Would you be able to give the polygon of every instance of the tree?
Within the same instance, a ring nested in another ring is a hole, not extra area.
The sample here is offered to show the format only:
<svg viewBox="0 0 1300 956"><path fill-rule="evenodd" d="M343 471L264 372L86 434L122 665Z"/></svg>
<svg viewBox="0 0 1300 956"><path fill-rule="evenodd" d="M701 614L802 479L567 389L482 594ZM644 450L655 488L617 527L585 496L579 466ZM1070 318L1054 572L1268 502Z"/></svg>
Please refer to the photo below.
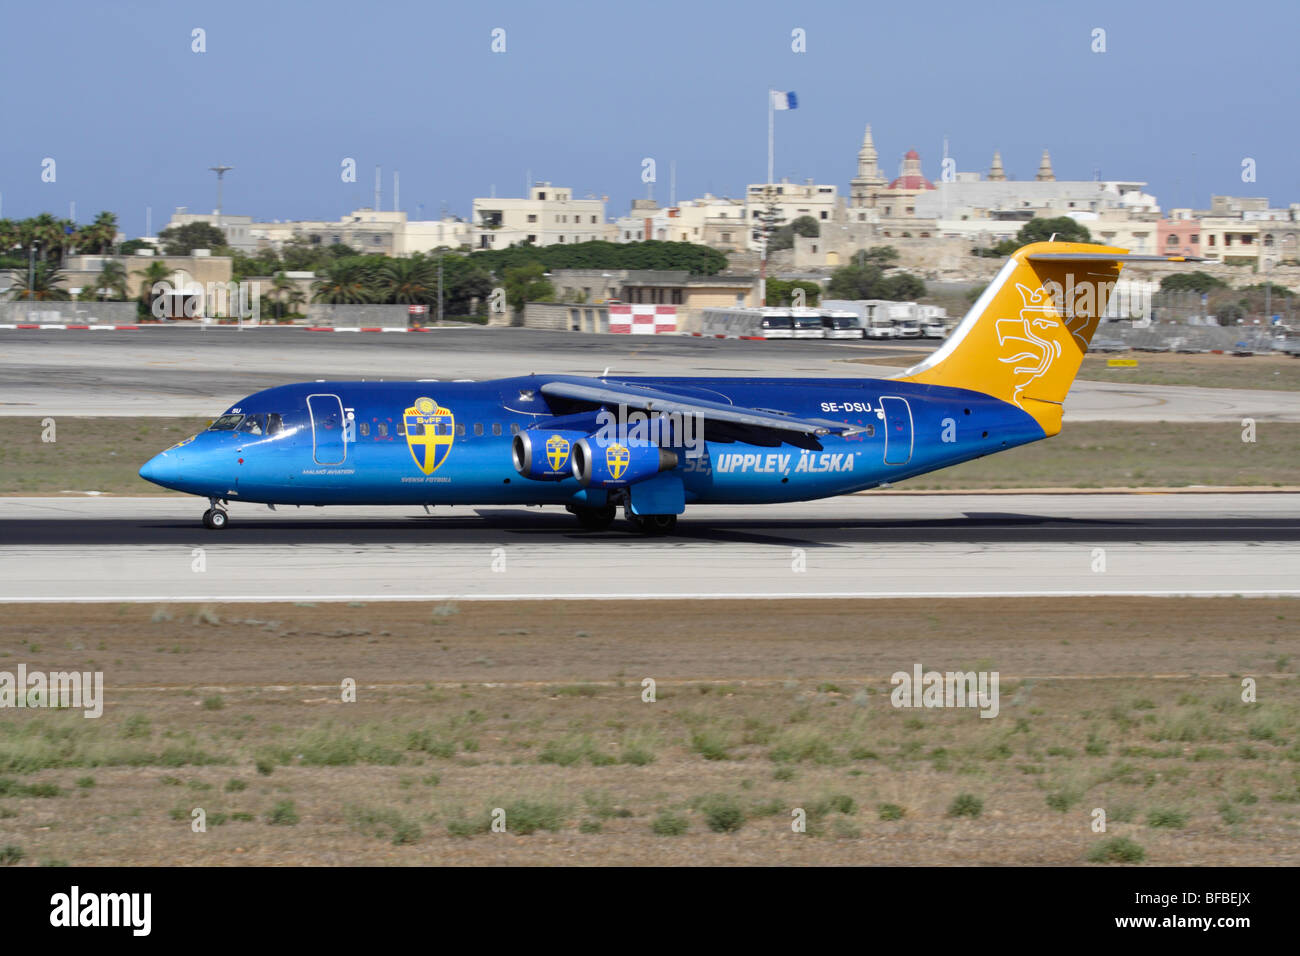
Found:
<svg viewBox="0 0 1300 956"><path fill-rule="evenodd" d="M873 263L855 264L841 267L833 272L827 291L828 297L840 299L879 299L897 301L912 301L925 295L925 284L918 276L901 272L886 276L881 268Z"/></svg>
<svg viewBox="0 0 1300 956"><path fill-rule="evenodd" d="M195 248L215 249L226 247L226 239L225 232L207 222L194 222L162 230L158 237L164 244L164 250L167 255L180 256L189 256Z"/></svg>
<svg viewBox="0 0 1300 956"><path fill-rule="evenodd" d="M773 251L793 248L795 236L810 237L816 237L820 235L820 225L818 220L811 216L805 215L797 218L790 223L782 226L775 230L768 251Z"/></svg>
<svg viewBox="0 0 1300 956"><path fill-rule="evenodd" d="M155 285L169 281L172 273L166 263L159 261L151 262L144 270L137 270L132 274L141 277L140 290L138 298L146 310L151 310L156 296L153 291Z"/></svg>
<svg viewBox="0 0 1300 956"><path fill-rule="evenodd" d="M334 304L362 304L374 301L371 272L363 258L341 259L326 268L312 285L313 301Z"/></svg>
<svg viewBox="0 0 1300 956"><path fill-rule="evenodd" d="M883 279L879 284L877 298L895 301L913 301L924 296L926 292L925 283L918 277L909 273L897 273Z"/></svg>
<svg viewBox="0 0 1300 956"><path fill-rule="evenodd" d="M292 312L296 313L300 313L300 307L305 304L307 298L304 292L296 285L287 293L286 300Z"/></svg>
<svg viewBox="0 0 1300 956"><path fill-rule="evenodd" d="M382 263L377 271L375 281L376 294L387 302L402 304L426 304L437 299L437 271L436 264L419 255L406 259L389 259Z"/></svg>
<svg viewBox="0 0 1300 956"><path fill-rule="evenodd" d="M1017 235L1017 247L1036 242L1048 241L1055 233L1056 241L1088 243L1092 241L1089 230L1077 221L1067 216L1044 219L1032 219L1025 223Z"/></svg>
<svg viewBox="0 0 1300 956"><path fill-rule="evenodd" d="M851 265L840 267L833 272L826 292L830 298L852 300L881 298L875 294L884 273L879 266L869 263L864 265Z"/></svg>
<svg viewBox="0 0 1300 956"><path fill-rule="evenodd" d="M125 300L128 296L128 280L125 267L122 263L112 260L105 260L92 288L83 290L80 298L98 301L108 300L112 301Z"/></svg>
<svg viewBox="0 0 1300 956"><path fill-rule="evenodd" d="M137 254L141 249L152 249L153 245L146 240L137 238L124 241L117 246L116 253L119 255L128 256Z"/></svg>
<svg viewBox="0 0 1300 956"><path fill-rule="evenodd" d="M553 301L555 293L553 285L545 275L545 270L540 263L529 263L521 266L506 269L504 273L504 284L508 302L515 311L522 310L526 302L542 302Z"/></svg>
<svg viewBox="0 0 1300 956"><path fill-rule="evenodd" d="M106 211L98 214L94 222L83 227L75 233L75 245L80 254L106 254L112 251L118 227L116 215Z"/></svg>
<svg viewBox="0 0 1300 956"><path fill-rule="evenodd" d="M281 270L273 275L271 283L271 294L275 302L275 314L277 321L283 317L283 306L288 293L296 288L295 283L284 274Z"/></svg>
<svg viewBox="0 0 1300 956"><path fill-rule="evenodd" d="M818 304L822 290L818 283L807 280L784 280L772 278L767 280L767 300L769 305L792 305L795 288L804 290L805 298L804 304L809 307L814 307Z"/></svg>
<svg viewBox="0 0 1300 956"><path fill-rule="evenodd" d="M15 270L14 283L10 291L12 299L19 300L50 301L65 301L70 299L70 293L60 285L64 279L63 274L54 264L42 261L36 263L29 278L29 270Z"/></svg>
<svg viewBox="0 0 1300 956"><path fill-rule="evenodd" d="M1204 272L1197 271L1193 272L1181 272L1165 276L1161 281L1160 288L1161 292L1184 292L1189 291L1203 294L1218 289L1228 288L1228 284L1214 276Z"/></svg>
<svg viewBox="0 0 1300 956"><path fill-rule="evenodd" d="M887 268L896 264L899 258L899 254L896 248L891 246L875 246L855 254L854 261L874 263L882 268Z"/></svg>

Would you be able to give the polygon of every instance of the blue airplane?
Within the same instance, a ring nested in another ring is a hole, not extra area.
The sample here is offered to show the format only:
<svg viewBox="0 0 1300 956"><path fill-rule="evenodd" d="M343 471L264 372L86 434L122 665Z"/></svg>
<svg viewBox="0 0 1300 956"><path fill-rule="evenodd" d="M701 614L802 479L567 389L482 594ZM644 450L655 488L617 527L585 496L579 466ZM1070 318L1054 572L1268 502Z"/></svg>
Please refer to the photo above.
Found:
<svg viewBox="0 0 1300 956"><path fill-rule="evenodd" d="M1063 404L1124 262L1195 262L1191 257L1130 255L1123 248L1048 241L1025 246L1013 254L945 342L919 364L890 379L521 376L481 382L321 382L273 387L246 397L210 423L206 430L155 456L140 469L140 476L163 487L209 498L204 526L223 530L230 500L277 505L377 505L500 504L565 506L586 529L607 530L621 506L633 527L647 534L669 534L689 503L751 504L811 500L880 486L1052 436L1061 429Z"/></svg>

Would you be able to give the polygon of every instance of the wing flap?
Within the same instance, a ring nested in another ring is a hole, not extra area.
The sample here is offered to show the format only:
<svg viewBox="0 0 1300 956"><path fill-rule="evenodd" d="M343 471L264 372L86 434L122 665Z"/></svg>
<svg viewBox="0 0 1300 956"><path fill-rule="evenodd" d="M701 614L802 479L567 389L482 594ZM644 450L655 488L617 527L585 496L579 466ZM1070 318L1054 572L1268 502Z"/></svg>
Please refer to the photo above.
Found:
<svg viewBox="0 0 1300 956"><path fill-rule="evenodd" d="M543 395L605 405L623 405L648 412L664 414L699 415L705 419L744 426L790 432L818 437L830 434L848 436L865 431L863 427L821 418L805 418L676 395L648 387L613 384L592 380L592 384L570 381L554 381L543 384L540 389Z"/></svg>

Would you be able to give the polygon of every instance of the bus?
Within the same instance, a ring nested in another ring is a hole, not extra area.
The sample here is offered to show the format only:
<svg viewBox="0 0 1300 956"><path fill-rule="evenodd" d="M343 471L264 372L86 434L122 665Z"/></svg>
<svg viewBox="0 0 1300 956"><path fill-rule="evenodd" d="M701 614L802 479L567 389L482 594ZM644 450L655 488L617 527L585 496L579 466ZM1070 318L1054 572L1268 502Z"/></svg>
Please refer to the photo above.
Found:
<svg viewBox="0 0 1300 956"><path fill-rule="evenodd" d="M846 310L832 310L823 311L821 318L825 339L860 339L864 337L864 331L861 318L857 313Z"/></svg>
<svg viewBox="0 0 1300 956"><path fill-rule="evenodd" d="M821 312L815 309L803 308L790 310L793 323L793 337L799 339L818 338L825 338Z"/></svg>

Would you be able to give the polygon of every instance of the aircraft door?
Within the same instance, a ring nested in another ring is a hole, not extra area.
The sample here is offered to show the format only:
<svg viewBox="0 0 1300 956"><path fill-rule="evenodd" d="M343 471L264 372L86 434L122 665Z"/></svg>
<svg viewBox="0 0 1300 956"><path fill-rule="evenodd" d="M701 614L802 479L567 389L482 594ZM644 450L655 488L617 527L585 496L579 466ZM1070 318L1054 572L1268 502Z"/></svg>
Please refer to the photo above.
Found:
<svg viewBox="0 0 1300 956"><path fill-rule="evenodd" d="M901 465L909 462L913 451L913 421L909 403L902 397L889 396L880 398L881 408L884 414L885 441L884 464Z"/></svg>
<svg viewBox="0 0 1300 956"><path fill-rule="evenodd" d="M312 422L313 438L313 456L316 463L323 465L338 465L344 462L347 455L344 412L339 396L331 394L313 394L307 400Z"/></svg>

